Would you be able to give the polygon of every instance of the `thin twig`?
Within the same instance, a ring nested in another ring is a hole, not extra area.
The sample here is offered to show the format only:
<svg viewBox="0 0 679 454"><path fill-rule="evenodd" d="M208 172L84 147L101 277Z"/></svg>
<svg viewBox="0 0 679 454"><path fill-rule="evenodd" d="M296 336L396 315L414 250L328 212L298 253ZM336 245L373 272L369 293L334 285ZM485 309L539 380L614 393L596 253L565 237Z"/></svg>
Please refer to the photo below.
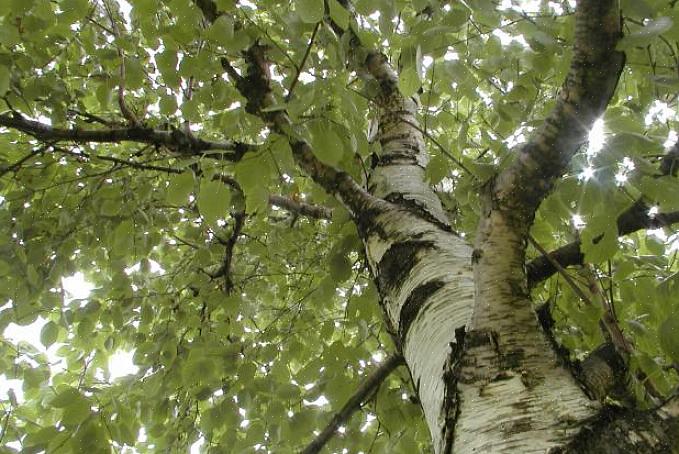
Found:
<svg viewBox="0 0 679 454"><path fill-rule="evenodd" d="M52 145L51 144L47 144L33 151L16 162L10 165L5 168L0 168L0 178L7 174L11 172L16 172L24 163L33 158L41 154L48 148Z"/></svg>
<svg viewBox="0 0 679 454"><path fill-rule="evenodd" d="M60 153L82 158L91 159L96 159L104 161L113 162L113 163L140 170L147 170L163 172L173 174L180 174L184 172L183 170L179 169L161 166L150 165L136 162L114 157L94 154L90 154L84 151L76 152L59 147L55 147L54 150Z"/></svg>
<svg viewBox="0 0 679 454"><path fill-rule="evenodd" d="M528 237L529 242L546 258L563 278L579 298L588 305L592 306L594 304L591 300L582 290L561 265L561 264L552 257L549 254L530 234Z"/></svg>
<svg viewBox="0 0 679 454"><path fill-rule="evenodd" d="M300 63L297 67L295 76L291 84L287 94L285 98L285 102L288 102L291 98L293 94L295 88L299 80L300 75L304 68L309 55L314 43L314 41L321 24L321 22L317 22L315 26L304 54L302 59Z"/></svg>
<svg viewBox="0 0 679 454"><path fill-rule="evenodd" d="M386 378L399 366L405 363L402 356L398 354L394 354L389 357L361 383L355 393L345 404L332 418L328 424L323 430L300 454L317 454L330 439L341 425L345 424L352 415L359 409L369 396L373 395Z"/></svg>
<svg viewBox="0 0 679 454"><path fill-rule="evenodd" d="M125 88L126 72L125 57L123 49L116 43L118 56L120 57L120 70L119 74L120 80L118 86L118 102L121 113L126 120L132 125L138 124L138 120L134 114L127 105L125 98ZM120 31L112 10L107 0L103 0L103 4L109 17L114 38L117 42L121 37Z"/></svg>
<svg viewBox="0 0 679 454"><path fill-rule="evenodd" d="M435 144L444 155L450 159L459 167L469 175L476 178L474 174L459 160L456 158L449 152L431 135L416 124L403 118L402 117L401 121L409 125L417 130L433 143Z"/></svg>

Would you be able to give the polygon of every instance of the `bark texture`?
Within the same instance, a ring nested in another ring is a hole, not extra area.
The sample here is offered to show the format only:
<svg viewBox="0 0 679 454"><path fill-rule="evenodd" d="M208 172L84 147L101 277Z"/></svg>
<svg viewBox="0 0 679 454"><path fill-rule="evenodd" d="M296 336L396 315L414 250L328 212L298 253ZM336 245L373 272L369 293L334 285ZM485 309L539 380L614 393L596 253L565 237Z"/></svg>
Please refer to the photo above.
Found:
<svg viewBox="0 0 679 454"><path fill-rule="evenodd" d="M593 417L596 407L586 396L568 371L560 365L531 308L524 265L527 235L537 208L555 182L566 170L571 157L584 142L593 123L603 112L612 96L624 63L624 55L614 50L621 35L619 8L615 0L590 1L582 0L577 5L574 51L569 74L561 90L555 107L533 139L518 151L514 163L489 184L486 190L473 256L474 265L475 303L472 320L459 353L460 372L456 384L459 417L455 426L446 429L456 432L445 452L455 446L455 452L544 452L564 444L580 430L576 422Z"/></svg>
<svg viewBox="0 0 679 454"><path fill-rule="evenodd" d="M371 52L365 62L367 73L379 82L382 91L376 100L379 107L378 137L381 148L369 181L371 195L391 202L393 207L368 218L367 222L359 223L371 269L376 279L387 323L407 363L429 427L435 448L439 453L444 443L445 427L451 422L446 403L446 365L450 359L451 344L455 344L455 328L464 326L469 322L473 305L473 281L471 265L471 249L465 241L452 232L438 198L423 176L428 158L416 116L417 100L404 97L398 92L396 75L383 55Z"/></svg>

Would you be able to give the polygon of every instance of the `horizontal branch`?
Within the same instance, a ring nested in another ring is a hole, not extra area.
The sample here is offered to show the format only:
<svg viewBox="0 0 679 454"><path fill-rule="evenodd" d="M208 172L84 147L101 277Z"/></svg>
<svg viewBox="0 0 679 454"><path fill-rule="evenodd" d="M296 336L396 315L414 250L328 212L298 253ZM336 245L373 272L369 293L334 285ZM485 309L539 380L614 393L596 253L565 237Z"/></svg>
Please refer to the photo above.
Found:
<svg viewBox="0 0 679 454"><path fill-rule="evenodd" d="M164 130L141 126L119 127L104 129L56 128L44 123L28 119L17 113L0 115L0 126L14 129L27 134L41 141L57 142L64 141L79 143L109 143L132 142L165 147L184 154L197 154L210 151L224 152L219 154L219 159L236 162L246 153L256 148L257 146L234 141L216 142L201 139L178 129Z"/></svg>
<svg viewBox="0 0 679 454"><path fill-rule="evenodd" d="M558 271L552 262L556 262L564 268L570 266L584 264L584 255L581 249L581 240L576 240L551 252L546 256L541 256L528 263L526 269L529 288L533 287ZM644 229L650 229L666 227L679 222L679 211L650 215L647 206L642 202L637 202L619 216L617 222L619 235L626 235ZM600 236L593 241L601 241Z"/></svg>
<svg viewBox="0 0 679 454"><path fill-rule="evenodd" d="M334 434L340 426L346 423L353 414L360 409L362 404L375 392L386 378L399 366L404 363L403 356L396 354L392 355L366 378L360 385L354 394L345 404L332 418L328 424L323 430L300 454L313 454L318 453Z"/></svg>
<svg viewBox="0 0 679 454"><path fill-rule="evenodd" d="M577 240L562 247L548 254L537 258L527 264L527 277L529 289L548 278L558 271L554 261L563 267L584 264L584 255L581 251L581 241ZM649 215L649 208L641 198L626 210L620 214L617 220L618 235L626 235L644 229L650 229L666 227L679 222L679 212L662 213L653 215ZM679 164L679 141L672 146L663 157L659 166L660 176L676 175ZM594 242L600 241L602 237L594 238Z"/></svg>
<svg viewBox="0 0 679 454"><path fill-rule="evenodd" d="M269 200L270 204L301 215L317 219L331 219L333 210L327 207L319 205L315 205L303 202L296 201L292 199L277 195L270 195Z"/></svg>

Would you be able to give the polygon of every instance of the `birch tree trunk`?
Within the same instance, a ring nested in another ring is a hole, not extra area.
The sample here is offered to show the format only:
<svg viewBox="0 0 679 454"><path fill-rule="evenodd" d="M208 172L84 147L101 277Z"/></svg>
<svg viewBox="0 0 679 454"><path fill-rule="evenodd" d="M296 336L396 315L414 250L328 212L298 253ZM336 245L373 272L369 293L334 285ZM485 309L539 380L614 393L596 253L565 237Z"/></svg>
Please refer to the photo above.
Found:
<svg viewBox="0 0 679 454"><path fill-rule="evenodd" d="M628 449L643 453L668 450L677 436L676 408L642 414L618 414L611 418L611 410L590 399L570 371L560 362L541 329L532 307L526 283L525 250L528 233L535 211L557 177L564 173L568 162L610 100L625 59L614 47L621 35L618 1L582 1L578 3L575 52L571 68L555 109L532 141L520 151L515 163L488 185L474 249L451 231L438 200L423 176L427 158L416 114L416 100L402 97L397 88L397 76L382 56L373 53L365 63L369 73L380 82L379 155L370 180L370 193L395 205L359 222L371 268L376 280L387 321L397 345L405 357L429 427L435 453L510 452L617 452ZM594 421L596 429L582 430L587 421Z"/></svg>

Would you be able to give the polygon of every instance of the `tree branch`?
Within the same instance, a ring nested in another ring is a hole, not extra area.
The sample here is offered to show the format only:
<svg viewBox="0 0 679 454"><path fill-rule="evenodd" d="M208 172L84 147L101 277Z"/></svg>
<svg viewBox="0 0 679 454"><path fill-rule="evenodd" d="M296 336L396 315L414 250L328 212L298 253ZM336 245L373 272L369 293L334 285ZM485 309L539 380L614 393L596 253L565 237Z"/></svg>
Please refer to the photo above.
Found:
<svg viewBox="0 0 679 454"><path fill-rule="evenodd" d="M299 65L297 66L295 75L285 98L285 101L288 102L292 97L295 88L299 80L299 78L303 70L310 53L312 46L313 48L314 40L322 22L318 22L315 26L306 49L301 61Z"/></svg>
<svg viewBox="0 0 679 454"><path fill-rule="evenodd" d="M330 208L323 206L296 201L292 199L277 195L270 195L269 200L270 204L299 214L305 216L317 219L331 219L333 210Z"/></svg>
<svg viewBox="0 0 679 454"><path fill-rule="evenodd" d="M318 453L334 434L341 425L345 424L352 415L361 408L361 406L379 387L382 383L396 368L404 363L403 357L397 354L393 354L382 364L367 377L360 385L354 394L337 413L335 413L328 424L323 430L300 454L313 454Z"/></svg>
<svg viewBox="0 0 679 454"><path fill-rule="evenodd" d="M512 165L499 174L493 189L494 198L509 212L527 226L532 223L535 211L558 178L565 173L572 157L581 145L587 142L588 133L596 119L602 115L613 95L625 61L625 54L614 49L622 35L620 13L617 0L579 0L575 15L576 22L573 55L569 73L560 91L555 107L533 138L519 150L518 155Z"/></svg>
<svg viewBox="0 0 679 454"><path fill-rule="evenodd" d="M76 152L59 147L53 146L54 151L82 159L96 159L111 162L126 167L133 168L139 170L148 170L162 172L170 174L179 174L184 172L184 170L170 167L151 165L139 162L122 159L111 156L100 155L96 154L90 154L82 151L80 152Z"/></svg>
<svg viewBox="0 0 679 454"><path fill-rule="evenodd" d="M584 261L584 255L581 251L581 241L577 240L533 260L527 264L526 270L529 289L558 272L553 263L557 263L564 268L573 265L582 265ZM621 214L617 220L618 235L626 235L644 229L652 229L666 227L679 222L679 212L661 213L651 216L647 205L640 199ZM659 165L660 176L676 175L677 165L679 161L679 140L664 156ZM600 242L601 236L594 239L595 243Z"/></svg>
<svg viewBox="0 0 679 454"><path fill-rule="evenodd" d="M399 72L390 62L388 57L378 48L362 42L353 25L344 28L327 16L325 20L347 46L346 64L363 79L372 83L377 82L378 90L370 99L378 107L376 120L377 128L377 137L381 147L380 152L373 155L372 170L368 178L368 189L374 196L381 197L446 230L450 229L449 220L441 205L440 200L433 190L425 181L424 170L427 166L429 159L424 140L425 135L448 157L464 170L468 172L461 163L420 127L417 114L419 102L417 94L404 96L399 87ZM355 13L350 1L342 0L340 2L352 18ZM408 174L411 179L405 179L400 176ZM410 184L411 181L419 181L416 185Z"/></svg>
<svg viewBox="0 0 679 454"><path fill-rule="evenodd" d="M361 187L347 172L336 169L323 163L315 156L309 143L294 131L293 124L285 110L267 110L277 104L270 85L270 77L269 62L266 56L267 46L256 43L243 53L247 69L245 76L238 76L234 81L236 88L247 101L245 108L247 112L258 116L267 123L273 131L287 138L293 152L294 158L303 171L330 194L336 197L352 212L356 215L363 212L369 207L375 208L380 200L372 196ZM214 21L220 14L211 0L194 0L195 4L199 7L208 21Z"/></svg>
<svg viewBox="0 0 679 454"><path fill-rule="evenodd" d="M18 130L34 137L39 140L52 142L67 141L78 143L106 143L135 142L167 147L172 150L186 154L197 154L209 151L222 151L226 153L219 153L219 159L235 162L241 159L244 154L257 148L258 146L235 141L213 142L197 138L178 129L164 130L140 126L123 127L103 129L56 128L43 123L25 118L20 114L15 112L11 114L0 114L0 126L6 127Z"/></svg>
<svg viewBox="0 0 679 454"><path fill-rule="evenodd" d="M118 45L116 45L118 55L120 59L119 76L120 80L118 86L118 90L117 94L119 107L122 115L131 125L136 125L138 122L136 116L128 106L125 99L125 86L126 74L125 55L123 49ZM111 23L111 30L116 41L122 37L115 17L114 16L109 0L104 0L103 3L105 9Z"/></svg>
<svg viewBox="0 0 679 454"><path fill-rule="evenodd" d="M551 262L557 262L564 268L570 266L584 264L584 255L581 251L581 240L576 240L551 252L546 256L539 257L528 263L526 267L529 289L558 272L556 268ZM666 227L679 222L679 211L666 213L661 213L651 217L647 210L641 211L640 207L646 208L645 204L637 202L620 216L617 221L619 235L626 235L640 230ZM598 237L593 241L598 242L602 237Z"/></svg>
<svg viewBox="0 0 679 454"><path fill-rule="evenodd" d="M49 145L44 145L39 148L34 150L14 163L9 165L0 167L0 178L6 174L12 172L17 172L22 166L25 163L31 159L45 152L49 147Z"/></svg>
<svg viewBox="0 0 679 454"><path fill-rule="evenodd" d="M231 275L231 271L235 246L242 231L245 221L246 216L244 211L239 211L232 214L233 221L233 226L231 234L228 240L224 242L225 250L224 257L220 269L216 272L214 276L223 276L224 280L223 292L228 295L232 293L234 285L233 280Z"/></svg>

